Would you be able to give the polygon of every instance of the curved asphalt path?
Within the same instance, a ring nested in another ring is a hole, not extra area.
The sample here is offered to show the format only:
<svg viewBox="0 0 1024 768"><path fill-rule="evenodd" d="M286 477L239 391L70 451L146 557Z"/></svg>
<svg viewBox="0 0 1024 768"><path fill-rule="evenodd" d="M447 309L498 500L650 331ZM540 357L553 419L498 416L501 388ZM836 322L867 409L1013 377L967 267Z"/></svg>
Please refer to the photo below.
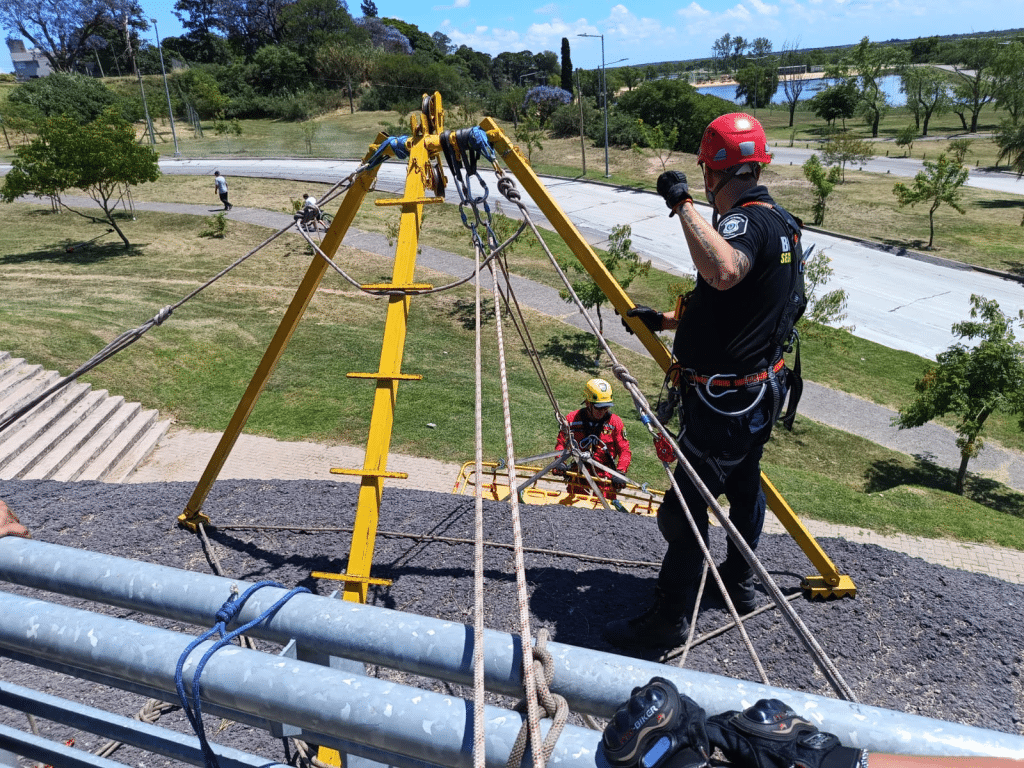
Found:
<svg viewBox="0 0 1024 768"><path fill-rule="evenodd" d="M956 470L960 461L955 432L933 423L911 430L897 430L890 425L895 412L857 397L806 381L799 414L933 464ZM583 330L590 330L586 321L558 296L557 290L524 278L513 277L513 286L520 303ZM1024 454L990 444L970 464L970 472L989 477L1017 490L1024 491ZM422 244L417 264L455 277L462 277L473 272L473 262L469 259ZM275 229L283 228L292 223L292 215L247 207L236 197L233 209L227 214L230 219ZM220 209L216 204L152 203L135 201L137 209L206 216ZM343 241L346 245L381 254L394 252L383 236L350 229ZM624 331L619 323L608 322L605 329L607 337L618 344L640 352L646 352L638 340ZM221 171L228 167L227 161L219 161ZM80 203L89 204L89 200L82 198Z"/></svg>
<svg viewBox="0 0 1024 768"><path fill-rule="evenodd" d="M965 265L899 249L886 250L879 245L811 229L805 235L805 246L812 244L829 255L834 273L825 291L842 287L848 295L847 316L841 324L854 326L856 335L888 347L908 351L930 359L958 340L951 333L951 325L968 317L972 293L996 300L1005 313L1015 315L1024 308L1024 278L983 272ZM653 192L545 176L543 180L554 199L592 245L605 245L613 225L630 224L634 249L663 269L693 275L693 268L676 220L667 218L662 201ZM161 161L161 169L168 174L209 175L216 166L228 176L253 176L333 183L348 176L357 167L354 161L271 159L182 159ZM376 188L390 192L401 192L405 178L405 165L392 161L380 167ZM524 203L540 223L544 220L538 209L524 192ZM489 185L492 202L498 197L492 173L483 174ZM513 206L506 202L503 211L513 215ZM1014 175L998 174L1000 182L1004 176L1018 184ZM1024 195L1024 182L1019 182L1019 193ZM700 207L710 217L709 207Z"/></svg>

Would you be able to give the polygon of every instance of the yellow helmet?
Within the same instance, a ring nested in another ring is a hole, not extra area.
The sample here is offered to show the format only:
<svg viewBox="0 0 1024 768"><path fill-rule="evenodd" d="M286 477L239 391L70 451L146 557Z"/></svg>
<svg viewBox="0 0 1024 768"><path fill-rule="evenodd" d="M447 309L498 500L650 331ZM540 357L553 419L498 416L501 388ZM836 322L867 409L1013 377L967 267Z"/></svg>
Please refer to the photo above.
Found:
<svg viewBox="0 0 1024 768"><path fill-rule="evenodd" d="M611 386L606 380L595 378L588 381L585 386L585 402L593 404L601 408L609 407L613 405Z"/></svg>

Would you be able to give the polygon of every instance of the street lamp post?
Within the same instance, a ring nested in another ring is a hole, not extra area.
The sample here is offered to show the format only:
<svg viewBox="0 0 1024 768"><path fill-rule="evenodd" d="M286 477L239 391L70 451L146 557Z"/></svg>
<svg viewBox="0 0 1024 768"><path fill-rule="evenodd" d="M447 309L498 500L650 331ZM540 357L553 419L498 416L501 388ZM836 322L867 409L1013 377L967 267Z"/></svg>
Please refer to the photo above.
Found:
<svg viewBox="0 0 1024 768"><path fill-rule="evenodd" d="M180 153L177 140L172 108L163 56L162 55L162 48L156 19L149 19L153 23L157 41L158 49L168 106L170 125L175 148L174 157L179 157Z"/></svg>
<svg viewBox="0 0 1024 768"><path fill-rule="evenodd" d="M601 85L603 96L604 120L604 133L605 165L606 167L605 178L610 178L609 165L609 150L608 115L607 92L605 72L604 35L600 34L596 35L583 33L578 33L577 36L588 37L599 37L601 40L601 56L602 60L601 71Z"/></svg>

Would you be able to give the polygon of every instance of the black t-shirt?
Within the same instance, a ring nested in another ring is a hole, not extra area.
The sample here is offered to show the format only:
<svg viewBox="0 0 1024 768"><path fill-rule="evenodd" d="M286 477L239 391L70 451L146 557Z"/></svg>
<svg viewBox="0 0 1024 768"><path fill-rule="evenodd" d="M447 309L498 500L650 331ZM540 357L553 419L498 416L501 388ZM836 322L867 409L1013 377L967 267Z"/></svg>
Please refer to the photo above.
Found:
<svg viewBox="0 0 1024 768"><path fill-rule="evenodd" d="M746 254L752 261L751 271L738 284L725 291L714 289L698 274L696 289L687 305L675 337L673 353L682 365L704 375L727 374L743 376L773 364L776 350L772 340L790 288L792 263L796 253L791 231L781 216L766 204L775 205L765 186L758 186L745 193L719 221L718 231L730 245Z"/></svg>

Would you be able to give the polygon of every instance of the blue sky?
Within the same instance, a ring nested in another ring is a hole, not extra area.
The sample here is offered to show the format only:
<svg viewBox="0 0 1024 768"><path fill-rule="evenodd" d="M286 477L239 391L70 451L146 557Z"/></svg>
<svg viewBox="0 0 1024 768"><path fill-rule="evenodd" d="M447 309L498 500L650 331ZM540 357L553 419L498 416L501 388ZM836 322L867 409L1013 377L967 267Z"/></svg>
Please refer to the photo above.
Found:
<svg viewBox="0 0 1024 768"><path fill-rule="evenodd" d="M429 0L379 0L376 4L379 17L393 16L414 24L427 33L442 31L454 42L494 55L503 51L560 51L562 36L570 39L573 66L588 68L601 64L601 40L575 37L580 33L604 35L605 59L608 64L622 58L633 64L710 56L713 41L725 33L751 39L761 36L770 38L776 51L788 43L811 48L855 43L865 36L877 41L1024 27L1024 4L1018 0L973 0L966 14L962 0L653 0L622 2L503 2L499 0L458 0L433 6ZM143 9L157 19L162 37L183 32L173 12L174 0L141 0ZM11 61L5 45L0 52L0 71L11 71ZM361 15L360 0L348 0L353 16Z"/></svg>

